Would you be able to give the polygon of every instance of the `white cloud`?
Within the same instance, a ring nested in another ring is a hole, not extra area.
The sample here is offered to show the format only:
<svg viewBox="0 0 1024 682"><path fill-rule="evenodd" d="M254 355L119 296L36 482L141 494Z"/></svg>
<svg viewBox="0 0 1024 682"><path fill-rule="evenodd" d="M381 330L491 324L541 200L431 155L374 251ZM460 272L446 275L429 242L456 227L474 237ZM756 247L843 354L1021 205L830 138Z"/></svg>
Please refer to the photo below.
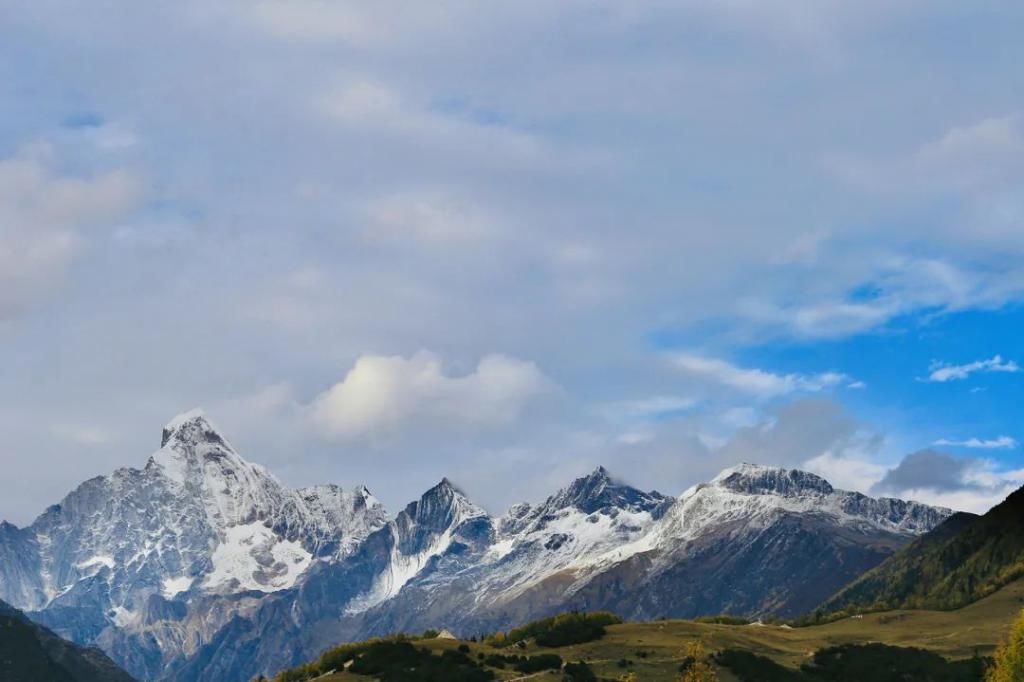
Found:
<svg viewBox="0 0 1024 682"><path fill-rule="evenodd" d="M996 487L983 489L966 488L958 490L937 490L929 488L911 488L902 490L898 494L899 499L905 499L948 508L958 511L965 511L978 514L983 514L1002 501L1019 487L1019 483L1007 483Z"/></svg>
<svg viewBox="0 0 1024 682"><path fill-rule="evenodd" d="M1015 449L1018 445L1017 441L1013 438L1004 435L993 439L981 439L974 437L964 440L939 439L932 444L939 446L945 446L964 447L974 449Z"/></svg>
<svg viewBox="0 0 1024 682"><path fill-rule="evenodd" d="M348 129L413 141L418 145L442 148L446 154L468 155L481 160L499 160L503 163L549 164L565 160L549 154L539 138L506 125L493 125L480 122L469 116L443 110L409 92L377 79L346 78L327 88L314 99L314 108L340 126Z"/></svg>
<svg viewBox="0 0 1024 682"><path fill-rule="evenodd" d="M890 253L865 255L865 264L844 289L822 300L785 304L757 298L743 299L738 308L739 314L751 321L769 328L775 327L784 334L807 338L842 338L876 329L901 316L925 313L936 315L972 309L997 308L1019 297L1024 291L1024 276L1012 267L977 268L957 263L947 258L913 258Z"/></svg>
<svg viewBox="0 0 1024 682"><path fill-rule="evenodd" d="M496 221L469 200L461 199L446 191L440 190L420 190L389 195L372 202L366 212L368 238L392 241L411 241L419 243L449 245L455 243L476 241L493 233Z"/></svg>
<svg viewBox="0 0 1024 682"><path fill-rule="evenodd" d="M867 492L886 474L887 467L883 465L855 455L839 454L829 450L803 463L800 468L824 477L835 487L846 490Z"/></svg>
<svg viewBox="0 0 1024 682"><path fill-rule="evenodd" d="M930 382L937 382L942 383L957 380L963 380L976 373L1016 373L1021 371L1020 366L1014 361L1005 361L1001 355L996 355L989 359L976 361L961 365L953 365L937 361L932 363L929 369L930 373L926 380Z"/></svg>
<svg viewBox="0 0 1024 682"><path fill-rule="evenodd" d="M958 457L932 450L923 450L908 455L886 473L873 487L873 492L982 514L1021 485L1024 478L1021 471L998 470L996 464L989 460L967 457Z"/></svg>
<svg viewBox="0 0 1024 682"><path fill-rule="evenodd" d="M116 171L85 179L58 176L50 172L38 154L25 155L0 161L0 319L11 315L55 287L80 246L79 228L116 219L135 206L140 188L136 178L124 171ZM45 147L39 151L44 157L48 151Z"/></svg>
<svg viewBox="0 0 1024 682"><path fill-rule="evenodd" d="M691 409L699 402L695 399L683 396L662 395L639 399L614 402L604 408L603 412L608 416L614 418L639 419L640 420L656 418L667 414L680 412Z"/></svg>
<svg viewBox="0 0 1024 682"><path fill-rule="evenodd" d="M553 385L533 363L502 355L487 355L480 360L474 371L461 376L447 375L439 357L422 350L409 358L398 356L365 355L358 358L343 380L317 397L310 406L310 417L325 436L339 440L372 438L391 435L406 427L425 426L439 430L486 429L508 425L518 418L530 400L549 390Z"/></svg>
<svg viewBox="0 0 1024 682"><path fill-rule="evenodd" d="M952 127L940 138L925 144L912 156L912 163L919 175L924 172L933 181L964 190L987 187L1024 171L1024 134L1019 116L990 117L969 125Z"/></svg>
<svg viewBox="0 0 1024 682"><path fill-rule="evenodd" d="M686 353L677 353L670 358L673 366L691 375L711 381L745 393L764 398L778 397L796 392L817 392L838 386L851 381L847 375L835 372L828 372L809 375L792 373L788 374L777 374L765 370L742 368L723 360Z"/></svg>

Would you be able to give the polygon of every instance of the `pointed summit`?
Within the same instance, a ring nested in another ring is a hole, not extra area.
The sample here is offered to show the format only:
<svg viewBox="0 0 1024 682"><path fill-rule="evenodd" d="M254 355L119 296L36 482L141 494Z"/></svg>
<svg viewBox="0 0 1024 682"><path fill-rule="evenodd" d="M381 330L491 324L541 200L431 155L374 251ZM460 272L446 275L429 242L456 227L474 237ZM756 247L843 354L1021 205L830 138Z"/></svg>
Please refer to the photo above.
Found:
<svg viewBox="0 0 1024 682"><path fill-rule="evenodd" d="M576 479L567 487L548 500L545 506L561 509L573 507L588 514L611 508L628 508L638 510L652 511L663 503L667 498L654 491L647 493L614 480L604 466L599 466L586 476Z"/></svg>
<svg viewBox="0 0 1024 682"><path fill-rule="evenodd" d="M190 445L194 446L200 443L218 444L232 450L231 447L206 416L203 410L198 407L176 416L165 425L162 432L161 447L172 447L176 444Z"/></svg>
<svg viewBox="0 0 1024 682"><path fill-rule="evenodd" d="M411 522L424 527L438 529L453 528L468 519L487 516L486 512L468 499L446 476L437 484L425 492L419 500L409 504L404 512Z"/></svg>

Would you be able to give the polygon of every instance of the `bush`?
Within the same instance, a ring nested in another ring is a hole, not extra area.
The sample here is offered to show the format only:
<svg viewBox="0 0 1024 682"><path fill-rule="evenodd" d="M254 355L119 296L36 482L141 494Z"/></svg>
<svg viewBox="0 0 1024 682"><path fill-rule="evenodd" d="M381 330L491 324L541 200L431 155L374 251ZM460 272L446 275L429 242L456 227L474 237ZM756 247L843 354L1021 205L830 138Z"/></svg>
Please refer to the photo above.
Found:
<svg viewBox="0 0 1024 682"><path fill-rule="evenodd" d="M275 682L305 682L335 670L345 669L346 665L352 673L371 676L383 682L433 682L440 679L449 682L488 682L494 679L494 673L481 667L462 651L445 651L439 656L433 655L428 649L415 647L407 638L399 637L385 640L374 640L364 643L339 646L324 653L316 663L307 664L281 672L274 678Z"/></svg>
<svg viewBox="0 0 1024 682"><path fill-rule="evenodd" d="M557 647L594 641L604 636L606 626L621 623L622 619L610 613L604 612L585 613L571 612L536 621L510 631L496 646L533 638L539 646L550 647Z"/></svg>
<svg viewBox="0 0 1024 682"><path fill-rule="evenodd" d="M984 675L984 661L977 657L971 660L950 662L933 653L918 649L869 644L865 645L846 645L824 649L815 653L812 662L795 671L782 666L764 657L745 651L725 650L716 657L717 662L731 671L743 682L860 682L865 679L874 682L981 682ZM1017 680L1022 679L1010 677L1005 680ZM1005 682L997 677L996 682Z"/></svg>
<svg viewBox="0 0 1024 682"><path fill-rule="evenodd" d="M562 658L555 654L541 654L530 657L515 655L506 656L498 654L491 654L484 659L484 663L489 666L503 669L510 664L514 670L524 673L532 673L552 669L560 669L562 665Z"/></svg>
<svg viewBox="0 0 1024 682"><path fill-rule="evenodd" d="M573 663L569 663L564 666L563 672L566 680L570 682L597 682L598 679L590 667L583 661Z"/></svg>
<svg viewBox="0 0 1024 682"><path fill-rule="evenodd" d="M530 657L522 657L519 662L515 664L514 669L519 672L526 673L533 673L551 669L556 670L562 668L562 660L560 656L553 654L541 654Z"/></svg>

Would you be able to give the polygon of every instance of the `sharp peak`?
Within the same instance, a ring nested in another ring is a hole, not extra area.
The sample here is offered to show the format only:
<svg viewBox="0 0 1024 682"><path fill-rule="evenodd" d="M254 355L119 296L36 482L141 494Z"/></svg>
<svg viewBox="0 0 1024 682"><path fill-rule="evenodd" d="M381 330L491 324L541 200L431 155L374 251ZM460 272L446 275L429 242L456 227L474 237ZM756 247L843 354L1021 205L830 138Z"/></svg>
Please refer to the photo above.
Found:
<svg viewBox="0 0 1024 682"><path fill-rule="evenodd" d="M177 415L167 422L164 429L171 431L176 430L188 422L201 420L208 421L205 411L200 407L196 407L183 412Z"/></svg>
<svg viewBox="0 0 1024 682"><path fill-rule="evenodd" d="M426 510L449 509L457 518L464 519L479 516L488 516L487 511L469 499L467 495L445 476L441 481L423 493L418 500L411 502L406 508L404 513L418 519Z"/></svg>
<svg viewBox="0 0 1024 682"><path fill-rule="evenodd" d="M218 441L230 449L231 446L201 408L194 408L177 415L166 424L162 431L161 448L165 447L173 440L195 440L197 435L202 435L205 440Z"/></svg>
<svg viewBox="0 0 1024 682"><path fill-rule="evenodd" d="M575 485L590 484L594 484L621 485L621 481L615 478L607 468L603 465L599 465L585 475L577 477L571 482L569 488Z"/></svg>
<svg viewBox="0 0 1024 682"><path fill-rule="evenodd" d="M423 498L439 492L449 492L454 495L466 498L468 497L463 490L452 482L446 475L440 481L425 492Z"/></svg>

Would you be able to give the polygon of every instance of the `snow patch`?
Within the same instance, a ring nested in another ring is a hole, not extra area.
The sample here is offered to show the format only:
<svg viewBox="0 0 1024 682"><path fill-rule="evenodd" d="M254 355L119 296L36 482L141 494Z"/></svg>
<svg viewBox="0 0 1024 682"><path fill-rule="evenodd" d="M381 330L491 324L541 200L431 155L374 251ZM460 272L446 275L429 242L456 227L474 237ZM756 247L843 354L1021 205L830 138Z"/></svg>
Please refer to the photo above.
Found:
<svg viewBox="0 0 1024 682"><path fill-rule="evenodd" d="M163 448L152 455L152 461L159 466L164 477L170 481L180 486L185 483L188 467L187 463L182 455L173 449L167 448Z"/></svg>
<svg viewBox="0 0 1024 682"><path fill-rule="evenodd" d="M162 593L165 598L172 599L177 595L188 590L192 585L194 579L185 576L174 578L167 578L162 581Z"/></svg>
<svg viewBox="0 0 1024 682"><path fill-rule="evenodd" d="M106 567L112 569L115 567L116 563L112 557L104 555L97 555L76 564L76 567L80 570L85 570L96 566L97 572L100 567Z"/></svg>
<svg viewBox="0 0 1024 682"><path fill-rule="evenodd" d="M312 555L304 549L300 543L279 538L268 528L258 522L228 528L222 541L215 549L212 555L213 570L207 577L204 585L208 588L232 588L265 592L274 592L292 587L312 562Z"/></svg>
<svg viewBox="0 0 1024 682"><path fill-rule="evenodd" d="M185 424L196 419L205 419L205 412L200 408L195 408L178 415L173 418L165 425L164 430L168 432L174 432Z"/></svg>

